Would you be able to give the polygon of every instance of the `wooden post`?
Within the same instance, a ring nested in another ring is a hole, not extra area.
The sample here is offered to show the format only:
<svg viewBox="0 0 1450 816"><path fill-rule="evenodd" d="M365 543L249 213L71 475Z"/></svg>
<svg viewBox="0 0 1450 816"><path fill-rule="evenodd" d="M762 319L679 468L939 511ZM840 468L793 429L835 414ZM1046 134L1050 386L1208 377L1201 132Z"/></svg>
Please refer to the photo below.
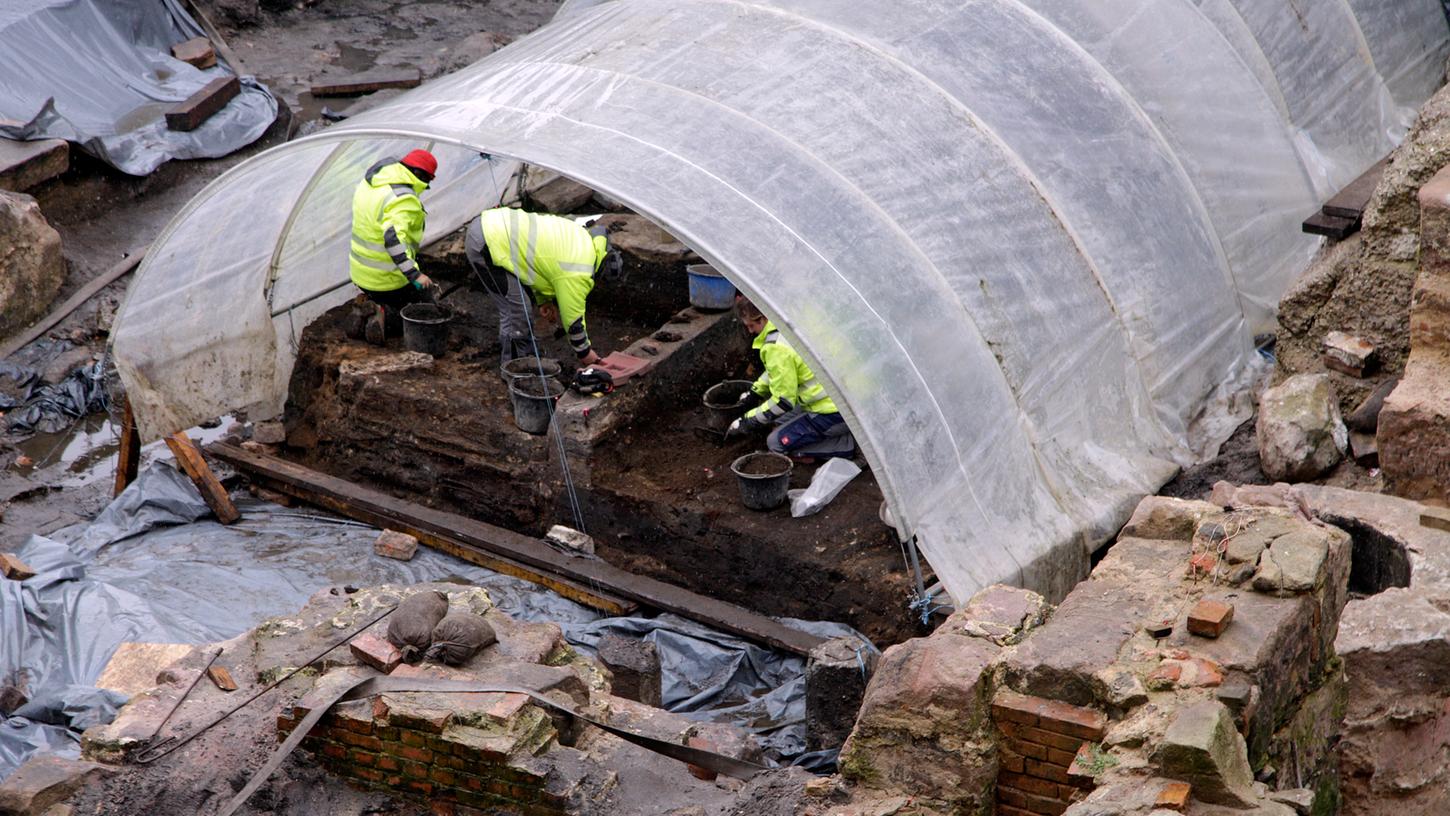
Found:
<svg viewBox="0 0 1450 816"><path fill-rule="evenodd" d="M113 496L118 496L138 475L141 444L133 410L128 397L123 397L123 417L120 432L120 443Z"/></svg>
<svg viewBox="0 0 1450 816"><path fill-rule="evenodd" d="M184 432L180 431L166 438L166 442L182 469L198 488L204 500L222 524L232 524L240 518L240 513L231 501L227 492L203 458L200 451Z"/></svg>

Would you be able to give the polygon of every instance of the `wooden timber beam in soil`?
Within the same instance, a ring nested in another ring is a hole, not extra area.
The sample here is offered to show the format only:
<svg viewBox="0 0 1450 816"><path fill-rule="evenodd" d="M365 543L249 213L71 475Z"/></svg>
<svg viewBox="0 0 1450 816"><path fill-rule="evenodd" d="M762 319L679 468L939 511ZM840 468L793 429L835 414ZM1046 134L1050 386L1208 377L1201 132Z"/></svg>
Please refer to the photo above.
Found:
<svg viewBox="0 0 1450 816"><path fill-rule="evenodd" d="M200 450L192 440L184 433L180 431L164 439L175 457L180 467L198 488L204 501L222 524L231 524L239 520L240 514L231 500L226 490L204 460Z"/></svg>
<svg viewBox="0 0 1450 816"><path fill-rule="evenodd" d="M133 410L128 397L123 397L123 415L113 496L119 496L138 475L141 444Z"/></svg>
<svg viewBox="0 0 1450 816"><path fill-rule="evenodd" d="M323 474L269 455L253 452L223 442L208 447L211 455L244 472L269 482L269 486L355 519L413 534L431 545L427 539L436 537L456 541L564 579L599 588L647 607L676 614L758 643L804 655L824 640L744 608L620 569L602 560L566 555L538 540L495 526L394 498L379 491Z"/></svg>
<svg viewBox="0 0 1450 816"><path fill-rule="evenodd" d="M1302 232L1320 235L1336 240L1342 240L1360 229L1364 210L1383 175L1389 160L1386 156L1333 196L1321 209L1303 222Z"/></svg>

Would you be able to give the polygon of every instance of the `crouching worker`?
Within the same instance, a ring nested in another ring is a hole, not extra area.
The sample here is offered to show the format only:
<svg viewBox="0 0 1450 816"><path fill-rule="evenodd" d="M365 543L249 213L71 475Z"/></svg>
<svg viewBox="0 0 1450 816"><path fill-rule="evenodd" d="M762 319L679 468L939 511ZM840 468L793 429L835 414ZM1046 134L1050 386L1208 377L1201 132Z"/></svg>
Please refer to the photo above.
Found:
<svg viewBox="0 0 1450 816"><path fill-rule="evenodd" d="M590 341L586 324L586 302L597 281L619 278L623 265L619 253L609 248L605 227L583 228L567 217L529 213L515 208L496 208L484 211L468 225L465 237L465 253L474 271L498 308L501 363L536 353L536 340L523 292L527 288L545 320L562 326L582 368L601 360Z"/></svg>
<svg viewBox="0 0 1450 816"><path fill-rule="evenodd" d="M801 357L756 306L742 297L736 303L737 314L754 338L753 347L759 354L765 371L752 385L752 393L764 401L733 422L726 433L728 439L775 425L767 440L769 449L807 463L820 459L855 456L855 441L840 412Z"/></svg>
<svg viewBox="0 0 1450 816"><path fill-rule="evenodd" d="M350 337L381 345L387 336L401 335L400 309L409 303L433 301L428 289L433 283L417 266L417 253L425 230L426 212L418 195L430 185L438 164L432 154L424 150L414 150L401 159L383 159L369 168L354 191L350 256L350 278L362 293L355 302L353 316L345 328Z"/></svg>

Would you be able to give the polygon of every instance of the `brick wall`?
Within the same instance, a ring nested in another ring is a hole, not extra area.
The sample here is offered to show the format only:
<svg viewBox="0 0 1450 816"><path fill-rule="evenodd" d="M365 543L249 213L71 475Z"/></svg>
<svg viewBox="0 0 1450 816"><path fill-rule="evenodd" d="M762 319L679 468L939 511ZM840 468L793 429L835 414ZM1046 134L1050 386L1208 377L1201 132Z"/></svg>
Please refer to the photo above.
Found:
<svg viewBox="0 0 1450 816"><path fill-rule="evenodd" d="M577 752L556 744L557 733L549 716L521 694L478 693L442 698L427 694L380 695L376 698L338 704L314 727L302 744L328 769L364 787L387 790L430 801L438 816L482 816L503 810L528 816L549 816L566 813L571 794L583 780L586 764L572 760ZM312 708L314 695L308 695L278 717L278 739L283 740Z"/></svg>
<svg viewBox="0 0 1450 816"><path fill-rule="evenodd" d="M992 713L1001 741L997 790L997 816L1058 816L1093 786L1092 777L1073 767L1076 755L1083 746L1102 740L1108 719L1097 710L1017 693L1003 689L993 698Z"/></svg>

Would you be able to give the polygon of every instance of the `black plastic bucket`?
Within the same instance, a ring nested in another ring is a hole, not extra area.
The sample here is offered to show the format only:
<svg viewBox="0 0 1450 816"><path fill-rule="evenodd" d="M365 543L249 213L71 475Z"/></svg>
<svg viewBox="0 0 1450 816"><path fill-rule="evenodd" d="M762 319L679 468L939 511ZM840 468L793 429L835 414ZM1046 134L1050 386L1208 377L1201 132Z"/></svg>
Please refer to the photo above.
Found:
<svg viewBox="0 0 1450 816"><path fill-rule="evenodd" d="M449 324L453 318L452 313L446 309L437 305L424 303L413 303L403 307L400 312L403 322L404 347L411 351L424 353L437 357L442 356L446 349L449 331Z"/></svg>
<svg viewBox="0 0 1450 816"><path fill-rule="evenodd" d="M557 378L562 371L561 364L556 359L527 356L513 359L502 364L500 371L505 382L510 383L514 380L522 377L539 376L542 368L542 375L549 378Z"/></svg>
<svg viewBox="0 0 1450 816"><path fill-rule="evenodd" d="M557 380L536 375L529 377L520 377L510 381L509 388L515 423L522 430L530 434L541 435L547 432L553 411L553 404L565 391L564 386Z"/></svg>
<svg viewBox="0 0 1450 816"><path fill-rule="evenodd" d="M707 389L702 398L702 402L709 412L708 425L715 430L724 430L742 413L739 399L741 395L750 391L753 383L747 380L725 380Z"/></svg>
<svg viewBox="0 0 1450 816"><path fill-rule="evenodd" d="M780 506L786 499L793 462L786 456L772 452L756 452L739 457L731 464L731 470L737 477L740 485L743 503L749 509L767 511Z"/></svg>

